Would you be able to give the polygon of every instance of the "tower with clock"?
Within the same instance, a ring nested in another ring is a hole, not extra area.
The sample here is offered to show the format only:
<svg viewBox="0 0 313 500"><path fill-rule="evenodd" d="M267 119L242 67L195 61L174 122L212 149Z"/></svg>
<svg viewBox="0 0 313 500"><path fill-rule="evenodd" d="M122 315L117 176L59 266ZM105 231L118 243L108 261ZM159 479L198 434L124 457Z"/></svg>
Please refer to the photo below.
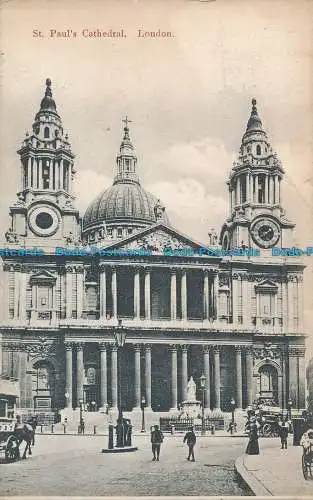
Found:
<svg viewBox="0 0 313 500"><path fill-rule="evenodd" d="M62 121L57 111L51 88L51 80L47 78L45 93L34 121L31 134L27 133L22 145L18 152L21 160L21 178L18 199L10 208L11 226L6 234L7 241L11 244L15 243L26 247L49 247L62 246L66 243L74 243L78 241L80 232L79 215L73 204L74 200L72 189L72 182L75 174L74 163L74 155L71 150L71 146L68 140L68 135L64 134Z"/></svg>
<svg viewBox="0 0 313 500"><path fill-rule="evenodd" d="M238 157L234 164L227 182L229 194L229 215L221 229L220 238L220 243L224 249L243 247L257 247L267 249L277 246L282 247L292 247L292 231L295 225L287 219L282 205L281 188L284 175L284 170L279 159L272 148L258 113L256 100L253 98L251 115L248 121L246 129L242 139Z"/></svg>

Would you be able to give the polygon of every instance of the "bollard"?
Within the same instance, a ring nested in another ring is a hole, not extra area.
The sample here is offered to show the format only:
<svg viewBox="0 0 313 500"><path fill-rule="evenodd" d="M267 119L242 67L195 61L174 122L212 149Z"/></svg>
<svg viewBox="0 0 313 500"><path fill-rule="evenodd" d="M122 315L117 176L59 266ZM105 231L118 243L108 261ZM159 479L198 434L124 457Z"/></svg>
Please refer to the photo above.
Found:
<svg viewBox="0 0 313 500"><path fill-rule="evenodd" d="M94 435L96 435L96 431L97 427L98 426L94 425L93 430Z"/></svg>
<svg viewBox="0 0 313 500"><path fill-rule="evenodd" d="M114 448L113 437L114 430L114 426L110 424L109 426L109 430L108 445L108 449L112 449Z"/></svg>
<svg viewBox="0 0 313 500"><path fill-rule="evenodd" d="M54 433L54 426L52 423L51 428L51 433Z"/></svg>
<svg viewBox="0 0 313 500"><path fill-rule="evenodd" d="M43 425L40 425L41 433L43 433Z"/></svg>
<svg viewBox="0 0 313 500"><path fill-rule="evenodd" d="M66 426L67 425L63 424L64 432L65 435L66 433Z"/></svg>
<svg viewBox="0 0 313 500"><path fill-rule="evenodd" d="M214 435L215 433L215 428L214 424L212 424L211 429L211 435Z"/></svg>
<svg viewBox="0 0 313 500"><path fill-rule="evenodd" d="M82 428L81 430L81 425L78 425L78 432L77 430L78 434L81 434Z"/></svg>
<svg viewBox="0 0 313 500"><path fill-rule="evenodd" d="M173 425L171 425L171 435L174 435L175 433L175 426Z"/></svg>

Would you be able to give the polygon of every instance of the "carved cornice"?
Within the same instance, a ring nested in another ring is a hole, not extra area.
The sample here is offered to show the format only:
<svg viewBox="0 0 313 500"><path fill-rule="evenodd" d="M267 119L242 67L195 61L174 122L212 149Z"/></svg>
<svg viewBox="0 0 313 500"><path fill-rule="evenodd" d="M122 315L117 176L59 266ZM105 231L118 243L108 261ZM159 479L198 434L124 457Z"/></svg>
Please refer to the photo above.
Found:
<svg viewBox="0 0 313 500"><path fill-rule="evenodd" d="M305 355L305 348L303 347L289 347L288 349L288 353L290 357L304 357Z"/></svg>
<svg viewBox="0 0 313 500"><path fill-rule="evenodd" d="M253 349L253 354L255 359L264 360L271 360L280 359L282 354L280 348L271 345L271 343L265 343L264 346L255 346Z"/></svg>
<svg viewBox="0 0 313 500"><path fill-rule="evenodd" d="M293 274L285 275L277 274L259 273L257 274L255 273L239 272L235 272L231 275L233 280L246 280L250 282L260 282L264 280L267 280L278 283L295 282L303 282L303 276L299 274Z"/></svg>

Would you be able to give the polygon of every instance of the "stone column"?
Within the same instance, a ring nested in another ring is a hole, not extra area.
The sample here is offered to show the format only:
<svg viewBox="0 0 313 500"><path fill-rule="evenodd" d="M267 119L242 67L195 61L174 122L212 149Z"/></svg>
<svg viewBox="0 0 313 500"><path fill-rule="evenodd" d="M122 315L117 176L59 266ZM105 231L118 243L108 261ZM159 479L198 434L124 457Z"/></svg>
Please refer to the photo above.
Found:
<svg viewBox="0 0 313 500"><path fill-rule="evenodd" d="M151 298L150 287L151 283L150 274L150 269L148 268L146 268L145 273L145 319L151 320L151 303L150 296Z"/></svg>
<svg viewBox="0 0 313 500"><path fill-rule="evenodd" d="M298 372L299 376L298 383L298 390L299 408L301 409L305 409L306 407L305 393L306 385L306 379L305 354L305 349L304 347L302 348L298 348L297 355L298 353Z"/></svg>
<svg viewBox="0 0 313 500"><path fill-rule="evenodd" d="M176 320L177 316L177 306L176 287L176 270L177 269L173 268L170 270L171 276L171 292L170 296L171 304L171 320Z"/></svg>
<svg viewBox="0 0 313 500"><path fill-rule="evenodd" d="M42 161L43 160L39 159L38 166L38 171L39 189L43 189L43 168Z"/></svg>
<svg viewBox="0 0 313 500"><path fill-rule="evenodd" d="M104 409L106 409L107 403L107 356L106 345L105 343L101 343L99 344L100 354L100 406Z"/></svg>
<svg viewBox="0 0 313 500"><path fill-rule="evenodd" d="M294 330L294 293L293 295L294 288L294 284L292 281L288 280L287 284L288 304L288 333L292 333Z"/></svg>
<svg viewBox="0 0 313 500"><path fill-rule="evenodd" d="M78 319L82 317L83 309L84 288L84 270L83 266L78 266L76 270L77 274L77 317Z"/></svg>
<svg viewBox="0 0 313 500"><path fill-rule="evenodd" d="M24 321L25 323L26 319L26 296L27 278L27 274L25 271L21 270L20 274L19 295L19 303L20 305L19 310L19 314L20 320Z"/></svg>
<svg viewBox="0 0 313 500"><path fill-rule="evenodd" d="M214 386L215 394L214 409L219 410L220 408L220 348L219 346L215 346L213 347L214 359Z"/></svg>
<svg viewBox="0 0 313 500"><path fill-rule="evenodd" d="M72 267L66 267L66 278L65 276L66 284L66 318L70 319L71 317L72 319L72 294L73 292L72 287L73 289L72 274L73 270Z"/></svg>
<svg viewBox="0 0 313 500"><path fill-rule="evenodd" d="M20 390L20 397L19 404L20 408L27 408L27 387L26 385L27 381L26 377L27 367L27 356L26 345L22 345L21 344L19 354L18 352L19 358L19 374L18 374Z"/></svg>
<svg viewBox="0 0 313 500"><path fill-rule="evenodd" d="M217 322L219 318L219 279L218 272L215 272L214 277L214 318L215 318Z"/></svg>
<svg viewBox="0 0 313 500"><path fill-rule="evenodd" d="M59 162L57 161L54 162L55 170L55 190L58 190L59 188L60 179L59 170Z"/></svg>
<svg viewBox="0 0 313 500"><path fill-rule="evenodd" d="M250 185L249 187L250 199L250 203L253 203L254 201L253 184L254 180L253 182L253 176L250 172L249 177L249 181Z"/></svg>
<svg viewBox="0 0 313 500"><path fill-rule="evenodd" d="M32 187L31 179L32 167L32 159L30 156L28 159L27 180L27 186L28 188Z"/></svg>
<svg viewBox="0 0 313 500"><path fill-rule="evenodd" d="M251 313L250 302L250 298L249 283L247 275L246 278L242 278L242 297L243 305L242 303L243 326L246 328L250 328L251 324Z"/></svg>
<svg viewBox="0 0 313 500"><path fill-rule="evenodd" d="M204 272L204 281L203 292L203 296L204 302L203 300L204 310L204 318L205 320L209 320L209 313L210 315L209 306L209 281L208 270L205 269Z"/></svg>
<svg viewBox="0 0 313 500"><path fill-rule="evenodd" d="M171 353L172 361L171 366L172 364L172 381L171 385L172 389L172 397L171 410L177 410L177 347L178 346L174 345L171 348Z"/></svg>
<svg viewBox="0 0 313 500"><path fill-rule="evenodd" d="M297 281L297 289L298 309L298 332L301 333L303 329L303 291L304 293L303 284L303 280L302 276L298 276Z"/></svg>
<svg viewBox="0 0 313 500"><path fill-rule="evenodd" d="M115 267L113 267L112 270L111 282L112 296L112 315L115 320L117 317L117 272Z"/></svg>
<svg viewBox="0 0 313 500"><path fill-rule="evenodd" d="M235 353L236 375L236 407L240 409L242 408L242 377L242 350L241 346L237 345L239 346L235 346Z"/></svg>
<svg viewBox="0 0 313 500"><path fill-rule="evenodd" d="M140 318L140 272L139 267L135 268L134 281L134 317L138 319Z"/></svg>
<svg viewBox="0 0 313 500"><path fill-rule="evenodd" d="M232 281L232 299L231 297L232 303L232 320L234 325L238 325L238 295L239 297L238 288L238 282L237 278L235 279L234 276L231 277Z"/></svg>
<svg viewBox="0 0 313 500"><path fill-rule="evenodd" d="M182 319L187 320L187 274L185 269L182 270L181 283L181 309Z"/></svg>
<svg viewBox="0 0 313 500"><path fill-rule="evenodd" d="M100 270L100 319L105 319L106 317L107 312L106 307L106 267L104 264L100 264L99 268Z"/></svg>
<svg viewBox="0 0 313 500"><path fill-rule="evenodd" d="M229 216L231 216L232 210L232 191L230 185L229 188L229 192L228 190L229 198Z"/></svg>
<svg viewBox="0 0 313 500"><path fill-rule="evenodd" d="M264 192L264 200L265 204L268 204L269 202L269 179L268 174L265 175Z"/></svg>
<svg viewBox="0 0 313 500"><path fill-rule="evenodd" d="M246 202L249 202L250 200L250 190L249 192L250 184L250 173L247 173L246 176Z"/></svg>
<svg viewBox="0 0 313 500"><path fill-rule="evenodd" d="M64 164L63 159L61 159L60 164L60 189L64 190Z"/></svg>
<svg viewBox="0 0 313 500"><path fill-rule="evenodd" d="M135 410L140 410L141 406L141 367L140 350L140 346L139 344L134 346L134 357L135 377L134 381L135 403Z"/></svg>
<svg viewBox="0 0 313 500"><path fill-rule="evenodd" d="M146 410L151 408L151 345L146 343L145 348L145 392L146 406Z"/></svg>
<svg viewBox="0 0 313 500"><path fill-rule="evenodd" d="M181 375L182 395L182 401L186 401L187 399L187 394L188 374L188 346L183 344L182 349L182 364Z"/></svg>
<svg viewBox="0 0 313 500"><path fill-rule="evenodd" d="M83 400L84 392L83 394L84 375L84 371L83 350L83 344L77 344L76 348L77 360L76 370L77 374L76 383L77 381L77 401L76 403L78 407L79 405L79 400Z"/></svg>
<svg viewBox="0 0 313 500"><path fill-rule="evenodd" d="M236 206L240 205L240 182L239 177L237 177L236 182Z"/></svg>
<svg viewBox="0 0 313 500"><path fill-rule="evenodd" d="M275 175L274 180L274 202L275 204L279 203L279 195L278 197L279 190L278 181L278 177L279 176Z"/></svg>
<svg viewBox="0 0 313 500"><path fill-rule="evenodd" d="M253 401L253 352L252 348L248 347L247 349L246 347L246 380L247 396L246 400L247 404L247 406L251 405Z"/></svg>
<svg viewBox="0 0 313 500"><path fill-rule="evenodd" d="M117 411L118 403L118 383L117 362L117 349L118 349L116 345L112 345L111 350L111 384L112 404L112 408Z"/></svg>
<svg viewBox="0 0 313 500"><path fill-rule="evenodd" d="M72 355L72 350L73 344L71 343L66 342L65 345L66 352L65 355L66 359L65 368L66 373L65 374L65 393L69 396L67 397L66 398L66 407L71 409L72 407L72 394L73 390L72 375L73 370Z"/></svg>
<svg viewBox="0 0 313 500"><path fill-rule="evenodd" d="M205 409L210 409L211 405L210 390L210 352L209 347L210 346L207 345L203 346L204 367L204 375L206 378L205 392L204 395Z"/></svg>
<svg viewBox="0 0 313 500"><path fill-rule="evenodd" d="M14 266L14 319L18 319L20 307L19 308L20 281L20 266Z"/></svg>

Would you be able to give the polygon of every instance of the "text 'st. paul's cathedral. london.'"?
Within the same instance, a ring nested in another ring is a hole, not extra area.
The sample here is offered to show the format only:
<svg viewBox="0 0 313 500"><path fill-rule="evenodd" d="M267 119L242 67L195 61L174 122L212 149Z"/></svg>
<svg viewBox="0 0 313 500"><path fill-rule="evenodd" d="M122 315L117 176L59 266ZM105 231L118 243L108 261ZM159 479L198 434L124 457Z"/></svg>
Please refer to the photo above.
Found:
<svg viewBox="0 0 313 500"><path fill-rule="evenodd" d="M135 416L144 401L146 411L154 414L175 413L187 396L188 381L192 376L197 386L197 400L202 398L200 376L205 375L204 408L208 415L230 411L232 399L238 409L243 409L259 398L286 409L289 400L296 409L305 408L305 337L302 324L303 304L303 262L295 257L271 256L271 248L292 248L295 224L287 218L281 195L284 183L284 169L272 148L258 113L256 100L252 99L252 108L237 156L227 182L229 210L219 236L212 230L205 244L197 242L173 227L160 198L145 190L138 178L136 153L128 120L124 120L124 128L112 186L102 192L92 201L82 218L76 208L73 187L75 180L74 156L52 93L50 79L32 127L18 151L21 173L16 202L10 206L11 225L5 234L9 250L38 249L31 255L3 255L1 282L1 379L15 379L18 393L17 408L20 413L41 412L74 415L81 406L102 415L108 407L113 411L119 407ZM260 249L259 254L235 255L226 249Z"/></svg>

